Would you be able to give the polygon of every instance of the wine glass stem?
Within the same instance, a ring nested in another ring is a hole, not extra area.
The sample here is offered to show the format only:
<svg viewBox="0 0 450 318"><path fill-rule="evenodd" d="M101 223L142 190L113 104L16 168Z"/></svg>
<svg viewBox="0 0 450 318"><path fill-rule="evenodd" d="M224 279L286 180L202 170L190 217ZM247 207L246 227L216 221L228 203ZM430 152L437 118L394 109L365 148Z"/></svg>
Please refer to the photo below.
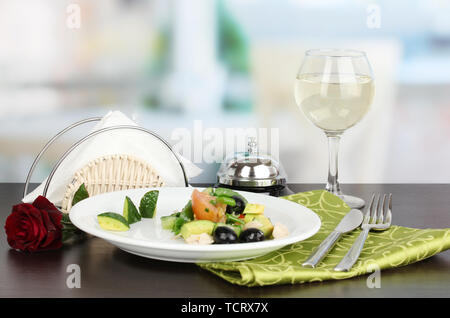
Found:
<svg viewBox="0 0 450 318"><path fill-rule="evenodd" d="M340 134L326 133L328 139L329 155L329 163L328 178L326 188L326 190L336 195L340 195L341 193L339 184L338 179L338 157L340 138Z"/></svg>

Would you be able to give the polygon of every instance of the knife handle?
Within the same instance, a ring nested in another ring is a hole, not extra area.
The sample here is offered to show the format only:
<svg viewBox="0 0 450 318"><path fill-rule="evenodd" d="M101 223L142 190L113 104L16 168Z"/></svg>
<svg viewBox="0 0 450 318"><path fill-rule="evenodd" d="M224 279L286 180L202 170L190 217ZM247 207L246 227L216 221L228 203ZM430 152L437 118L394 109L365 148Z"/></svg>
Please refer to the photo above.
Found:
<svg viewBox="0 0 450 318"><path fill-rule="evenodd" d="M318 263L323 259L328 252L334 245L340 237L341 237L342 233L337 231L332 231L329 235L312 253L308 259L302 264L302 266L315 268Z"/></svg>
<svg viewBox="0 0 450 318"><path fill-rule="evenodd" d="M360 234L350 249L340 262L334 269L336 271L349 271L353 266L355 264L359 257L365 242L368 236L369 230L368 228L365 228Z"/></svg>

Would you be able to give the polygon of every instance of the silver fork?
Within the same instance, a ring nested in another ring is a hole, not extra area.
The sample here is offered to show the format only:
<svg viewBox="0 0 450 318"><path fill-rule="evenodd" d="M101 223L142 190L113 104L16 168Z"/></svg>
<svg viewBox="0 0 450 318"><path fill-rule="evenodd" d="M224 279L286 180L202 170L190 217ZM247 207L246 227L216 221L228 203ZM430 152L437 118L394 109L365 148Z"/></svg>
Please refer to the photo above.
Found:
<svg viewBox="0 0 450 318"><path fill-rule="evenodd" d="M381 202L381 195L377 195L373 194L370 204L365 214L361 227L362 231L350 249L340 262L334 269L336 271L349 271L358 259L365 242L368 236L369 231L383 231L389 228L391 224L392 214L392 195L391 193L387 196L385 193ZM386 199L388 198L387 207L386 204Z"/></svg>

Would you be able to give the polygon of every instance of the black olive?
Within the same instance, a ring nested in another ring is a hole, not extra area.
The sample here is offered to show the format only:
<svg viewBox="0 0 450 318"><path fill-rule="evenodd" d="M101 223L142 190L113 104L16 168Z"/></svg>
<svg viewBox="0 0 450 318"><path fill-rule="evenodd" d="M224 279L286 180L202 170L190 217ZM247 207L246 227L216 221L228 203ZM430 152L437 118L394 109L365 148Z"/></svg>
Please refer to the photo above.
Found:
<svg viewBox="0 0 450 318"><path fill-rule="evenodd" d="M214 242L218 244L228 244L237 243L238 241L238 237L235 231L229 227L225 226L219 226L215 229L213 237L214 238Z"/></svg>
<svg viewBox="0 0 450 318"><path fill-rule="evenodd" d="M242 213L244 210L246 205L244 201L238 196L233 196L232 198L235 200L236 204L235 206L231 206L227 205L226 211L227 213L242 214Z"/></svg>
<svg viewBox="0 0 450 318"><path fill-rule="evenodd" d="M244 243L265 241L265 238L264 234L260 229L254 228L248 228L241 233L240 237L240 241Z"/></svg>

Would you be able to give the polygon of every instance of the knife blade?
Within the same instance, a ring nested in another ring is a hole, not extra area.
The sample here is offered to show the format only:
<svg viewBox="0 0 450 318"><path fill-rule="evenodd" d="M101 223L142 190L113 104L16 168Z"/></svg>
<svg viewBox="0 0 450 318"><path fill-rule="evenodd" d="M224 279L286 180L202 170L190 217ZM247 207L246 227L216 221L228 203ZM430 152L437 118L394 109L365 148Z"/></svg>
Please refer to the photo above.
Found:
<svg viewBox="0 0 450 318"><path fill-rule="evenodd" d="M336 227L320 245L314 250L310 256L301 266L315 268L318 263L326 256L328 252L335 244L340 238L343 234L351 231L355 229L361 225L363 218L363 214L360 210L352 209L344 216L340 222Z"/></svg>

